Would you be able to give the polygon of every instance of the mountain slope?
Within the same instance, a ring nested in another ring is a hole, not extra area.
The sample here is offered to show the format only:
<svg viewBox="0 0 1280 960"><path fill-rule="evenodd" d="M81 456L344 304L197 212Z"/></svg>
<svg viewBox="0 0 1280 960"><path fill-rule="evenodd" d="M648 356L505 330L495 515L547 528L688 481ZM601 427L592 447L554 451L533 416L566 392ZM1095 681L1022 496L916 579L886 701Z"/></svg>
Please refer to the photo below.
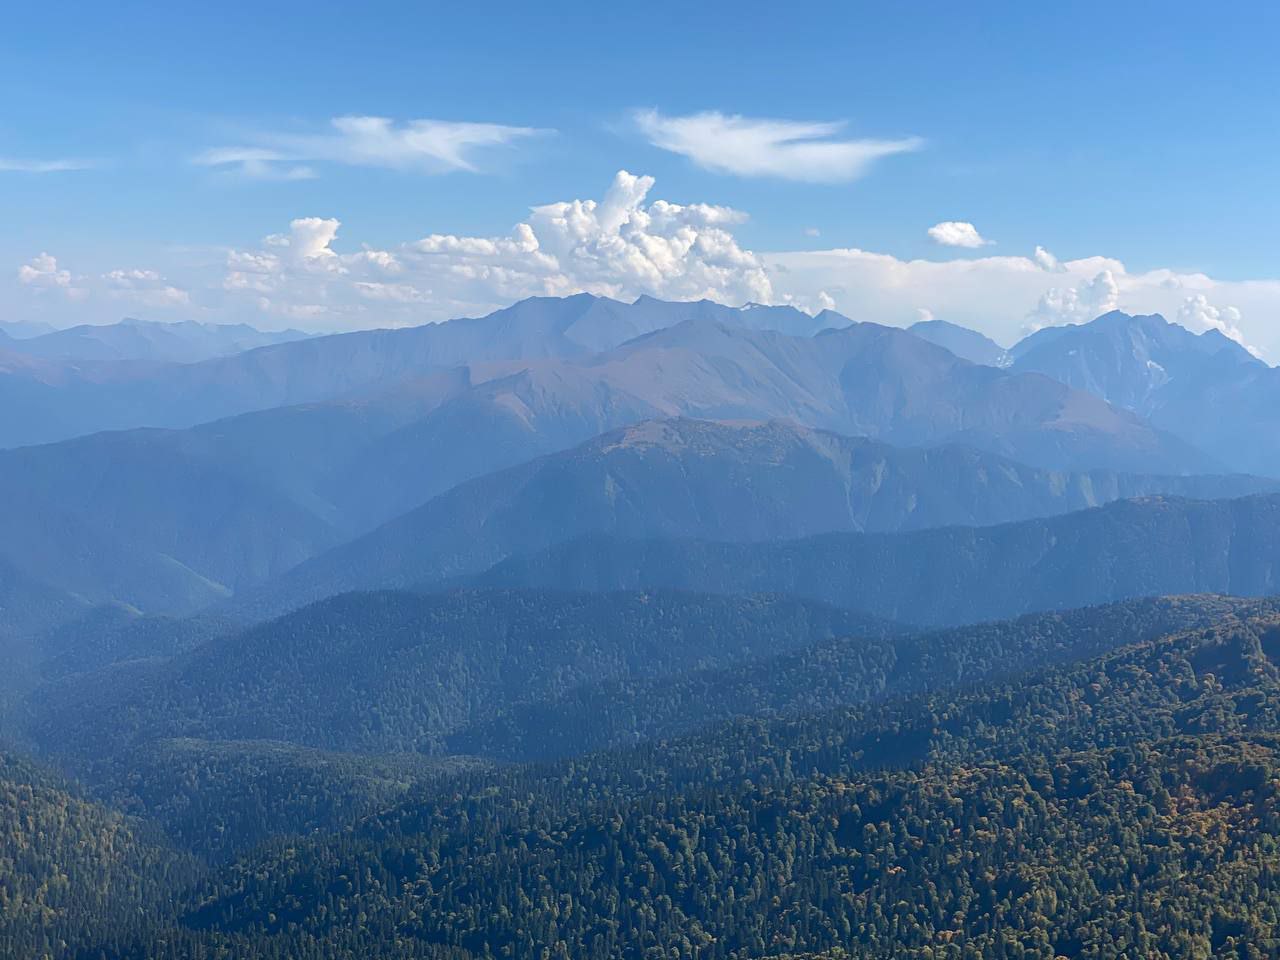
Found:
<svg viewBox="0 0 1280 960"><path fill-rule="evenodd" d="M900 329L863 323L801 339L765 331L743 331L717 324L691 321L633 340L612 353L591 358L582 365L594 384L606 384L616 393L644 397L662 412L709 418L788 418L809 425L902 445L965 443L1042 467L1103 468L1178 473L1209 467L1208 460L1182 443L1152 430L1137 417L1039 375L1017 374L969 363Z"/></svg>
<svg viewBox="0 0 1280 960"><path fill-rule="evenodd" d="M1042 610L1062 609L1137 597L1181 593L1228 593L1255 597L1280 591L1280 497L1274 494L1211 502L1158 498L1126 501L1063 516L978 528L953 527L899 534L828 534L797 541L749 544L588 538L506 561L471 581L489 586L591 590L680 589L732 593L775 592L793 594L922 625L974 622Z"/></svg>
<svg viewBox="0 0 1280 960"><path fill-rule="evenodd" d="M0 452L0 555L25 573L94 602L119 601L152 612L186 612L223 598L246 585L280 572L340 541L338 534L325 520L250 475L212 459L187 456L144 432L96 435L65 443Z"/></svg>
<svg viewBox="0 0 1280 960"><path fill-rule="evenodd" d="M798 716L930 691L974 686L1092 657L1121 646L1216 624L1230 618L1280 614L1277 602L1201 596L1134 600L1073 611L1034 614L1011 620L906 635L839 637L818 641L802 650L721 668L702 668L666 678L620 677L580 685L551 697L511 704L490 718L455 732L447 741L451 751L510 761L543 761L617 748L648 739L669 738L736 717Z"/></svg>
<svg viewBox="0 0 1280 960"><path fill-rule="evenodd" d="M910 333L946 349L961 358L977 364L1000 367L1008 366L1011 361L1009 351L979 332L942 320L924 320L916 323L907 328Z"/></svg>
<svg viewBox="0 0 1280 960"><path fill-rule="evenodd" d="M0 557L0 665L0 728L10 706L24 693L38 683L43 656L38 639L47 632L79 618L87 612L89 606L81 598L36 580L11 563Z"/></svg>
<svg viewBox="0 0 1280 960"><path fill-rule="evenodd" d="M325 553L237 599L235 608L258 618L352 589L399 587L478 572L510 555L532 551L590 533L642 538L695 537L710 540L743 541L793 538L832 531L898 531L961 523L983 524L1066 512L1120 498L1155 493L1221 497L1275 488L1272 483L1245 478L1190 478L1133 476L1102 471L1070 473L1034 469L992 455L961 448L909 450L780 423L728 424L680 420L643 423L610 433L570 450L465 483L361 538Z"/></svg>

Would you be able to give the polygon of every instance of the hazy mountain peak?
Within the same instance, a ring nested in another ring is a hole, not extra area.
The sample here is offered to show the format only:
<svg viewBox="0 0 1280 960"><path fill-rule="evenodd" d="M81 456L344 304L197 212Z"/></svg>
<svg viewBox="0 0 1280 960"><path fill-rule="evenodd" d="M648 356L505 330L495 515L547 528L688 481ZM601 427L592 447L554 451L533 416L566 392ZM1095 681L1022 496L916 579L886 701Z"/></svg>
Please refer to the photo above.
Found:
<svg viewBox="0 0 1280 960"><path fill-rule="evenodd" d="M1015 369L1040 372L1120 405L1147 415L1160 403L1156 396L1177 381L1179 391L1187 384L1222 375L1232 376L1238 364L1260 364L1245 348L1221 335L1197 334L1157 314L1131 315L1115 309L1081 325L1046 328L1027 337L1010 351Z"/></svg>
<svg viewBox="0 0 1280 960"><path fill-rule="evenodd" d="M974 330L940 319L919 321L906 329L914 335L949 350L963 359L988 366L1005 367L1011 363L1009 352L993 340Z"/></svg>
<svg viewBox="0 0 1280 960"><path fill-rule="evenodd" d="M49 324L41 321L31 321L9 320L0 322L0 333L4 333L13 340L26 340L49 333L54 332L56 328Z"/></svg>

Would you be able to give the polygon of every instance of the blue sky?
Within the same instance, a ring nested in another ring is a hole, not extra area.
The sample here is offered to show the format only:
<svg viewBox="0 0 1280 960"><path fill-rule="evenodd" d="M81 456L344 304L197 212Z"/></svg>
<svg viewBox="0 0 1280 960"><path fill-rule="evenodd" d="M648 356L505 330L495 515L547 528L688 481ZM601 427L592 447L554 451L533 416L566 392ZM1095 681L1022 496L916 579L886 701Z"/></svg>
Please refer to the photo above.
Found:
<svg viewBox="0 0 1280 960"><path fill-rule="evenodd" d="M251 251L299 217L341 220L334 251L390 250L427 235L502 238L538 204L602 197L619 169L655 179L647 199L733 208L749 216L730 228L735 243L778 277L779 255L848 247L909 262L1022 257L1042 246L1061 264L1083 262L1054 287L1064 297L1117 260L1120 305L1174 311L1184 299L1147 295L1131 277L1158 271L1212 277L1213 287L1179 287L1220 313L1234 307L1253 340L1270 343L1268 300L1239 281L1271 281L1280 271L1275 252L1279 67L1272 49L1280 16L1270 4L1239 4L1225 11L1189 4L990 4L977 17L969 4L796 4L751 12L743 4L535 5L250 3L23 6L10 10L0 47L0 182L0 291L6 319L107 322L131 304L102 287L113 270L155 276L192 296L175 306L209 319L271 319L220 291L229 251ZM467 169L361 155L331 124L342 117L385 117L393 134L415 119L514 128L504 143L464 151ZM860 165L834 160L804 175L803 155L785 151L753 160L713 155L725 138L713 123L673 134L682 118L739 117L751 143L762 121L835 124L810 138L821 144L890 143L901 149ZM774 282L771 295L812 306L827 297L885 322L905 322L910 304L849 291L867 278L827 265L807 288ZM985 305L924 285L915 308L981 325ZM58 299L17 273L41 252L54 257L78 294ZM1039 307L1017 283L990 329L1008 339ZM315 325L368 325L376 312L344 313L341 294L327 288ZM937 243L928 228L946 220L972 224L987 246L959 247ZM567 282L588 288L605 280L565 270ZM474 288L449 306L484 305ZM756 286L728 283L706 288L726 295ZM415 308L425 320L440 318L420 299ZM212 163L233 153L251 163ZM496 285L492 303L515 290Z"/></svg>

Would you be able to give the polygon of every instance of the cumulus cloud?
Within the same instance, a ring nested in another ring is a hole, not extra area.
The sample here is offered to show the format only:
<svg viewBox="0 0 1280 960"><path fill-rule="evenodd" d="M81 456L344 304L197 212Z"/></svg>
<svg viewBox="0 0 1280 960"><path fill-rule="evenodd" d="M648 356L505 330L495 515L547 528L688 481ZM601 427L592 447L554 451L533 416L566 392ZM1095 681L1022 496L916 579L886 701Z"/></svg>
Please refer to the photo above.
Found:
<svg viewBox="0 0 1280 960"><path fill-rule="evenodd" d="M1034 250L1034 258L1037 264L1047 271L1057 271L1061 269L1059 262L1053 254L1041 246L1037 245Z"/></svg>
<svg viewBox="0 0 1280 960"><path fill-rule="evenodd" d="M60 301L78 310L93 309L93 305L112 301L156 308L186 307L192 302L189 292L169 282L159 272L149 269L115 269L99 274L76 275L60 265L56 257L46 252L38 255L18 268L17 279L20 284L41 298L32 302L50 308ZM102 322L101 315L95 313L89 316L75 318L80 322ZM51 301L44 295L57 292L60 296Z"/></svg>
<svg viewBox="0 0 1280 960"><path fill-rule="evenodd" d="M43 251L18 269L18 281L24 285L35 287L50 287L71 288L72 279L70 271L59 268L56 257Z"/></svg>
<svg viewBox="0 0 1280 960"><path fill-rule="evenodd" d="M60 266L56 257L46 252L42 252L20 267L17 272L17 278L20 285L31 290L40 297L55 292L70 301L82 301L88 293L71 271Z"/></svg>
<svg viewBox="0 0 1280 960"><path fill-rule="evenodd" d="M1196 332L1216 331L1244 347L1257 356L1258 351L1246 342L1239 325L1242 315L1240 310L1233 306L1215 307L1204 294L1195 294L1186 298L1179 310L1176 318L1179 323Z"/></svg>
<svg viewBox="0 0 1280 960"><path fill-rule="evenodd" d="M1092 278L1070 287L1052 287L1043 294L1028 319L1027 325L1030 330L1040 329L1047 326L1084 323L1119 308L1119 286L1111 269L1104 269Z"/></svg>
<svg viewBox="0 0 1280 960"><path fill-rule="evenodd" d="M992 242L983 238L972 223L959 221L944 221L934 225L927 230L928 234L935 242L947 246L967 248L979 248Z"/></svg>
<svg viewBox="0 0 1280 960"><path fill-rule="evenodd" d="M330 163L349 166L383 168L404 172L430 174L458 171L476 172L479 168L477 156L483 152L546 132L535 128L488 123L418 119L399 123L390 118L371 116L345 116L331 119L328 131L312 134L269 134L256 136L250 144L212 148L192 158L197 165L229 169L251 178L298 180L317 176L313 163Z"/></svg>
<svg viewBox="0 0 1280 960"><path fill-rule="evenodd" d="M506 234L486 237L434 232L387 250L343 249L337 220L305 217L255 248L229 253L223 285L238 304L326 328L418 323L480 313L529 295L564 295L586 291L628 300L643 293L670 299L710 298L728 303L791 303L813 311L830 307L856 319L904 326L936 313L1007 343L1045 325L1085 322L1112 309L1160 313L1197 331L1215 329L1246 339L1269 355L1280 350L1280 333L1264 325L1280 308L1280 282L1227 283L1200 274L1161 270L1131 273L1120 260L1100 256L1061 260L1042 245L1026 255L910 260L856 248L756 253L740 244L734 234L747 215L731 208L709 204L676 204L653 197L654 179L622 171L601 198L564 201L535 207Z"/></svg>
<svg viewBox="0 0 1280 960"><path fill-rule="evenodd" d="M55 159L49 160L0 157L0 172L33 173L39 174L87 170L93 168L97 165L92 161L81 159Z"/></svg>
<svg viewBox="0 0 1280 960"><path fill-rule="evenodd" d="M802 181L833 183L852 181L864 175L876 160L918 149L924 142L916 137L893 139L838 139L846 125L842 122L813 122L745 117L712 111L683 116L666 116L652 109L635 112L636 125L654 146L685 156L707 170L747 177L772 177Z"/></svg>
<svg viewBox="0 0 1280 960"><path fill-rule="evenodd" d="M854 319L903 326L932 314L974 328L1006 344L1044 325L1085 322L1111 309L1160 314L1197 332L1215 330L1257 349L1264 359L1280 359L1280 280L1225 281L1200 273L1162 269L1132 272L1118 259L1098 255L1061 260L1042 245L1024 254L909 260L860 248L752 251L736 236L747 214L725 206L701 203L678 204L654 197L654 180L622 171L600 198L545 203L528 211L509 231L489 237L434 231L384 249L362 246L332 217L300 217L255 245L227 251L209 268L206 261L168 264L165 271L123 270L81 276L45 253L18 268L14 289L26 291L22 305L73 322L102 322L98 299L138 295L178 306L184 293L203 318L325 330L412 324L480 314L530 295L566 295L585 291L627 300L643 294L670 299L708 298L727 303L790 303L809 310L834 309Z"/></svg>
<svg viewBox="0 0 1280 960"><path fill-rule="evenodd" d="M391 250L364 249L348 253L333 248L341 224L334 219L306 218L293 221L288 233L267 237L259 250L233 250L228 256L224 290L250 297L260 309L281 314L293 305L303 304L334 326L378 322L421 322L488 310L530 295L565 295L582 291L628 299L644 294L675 299L709 298L733 303L774 301L775 295L761 260L738 244L731 229L745 220L744 213L722 206L649 200L653 179L620 171L602 198L566 201L537 206L506 235L487 237L432 233Z"/></svg>

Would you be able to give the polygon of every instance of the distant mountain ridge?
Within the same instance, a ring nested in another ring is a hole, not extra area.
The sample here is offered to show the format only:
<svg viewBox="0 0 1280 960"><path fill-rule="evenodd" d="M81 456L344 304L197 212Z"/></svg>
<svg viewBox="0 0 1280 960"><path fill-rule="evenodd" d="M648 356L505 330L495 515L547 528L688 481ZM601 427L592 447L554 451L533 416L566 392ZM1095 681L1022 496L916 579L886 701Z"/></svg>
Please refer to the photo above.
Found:
<svg viewBox="0 0 1280 960"><path fill-rule="evenodd" d="M40 321L0 320L0 343L4 342L7 338L11 340L23 340L53 332L57 329L50 324Z"/></svg>
<svg viewBox="0 0 1280 960"><path fill-rule="evenodd" d="M208 324L190 320L173 322L148 321L126 318L116 323L100 325L87 324L43 333L24 339L10 341L9 348L29 356L78 365L108 364L129 361L154 364L191 363L235 354L259 347L304 339L309 335L297 330L265 332L245 324Z"/></svg>
<svg viewBox="0 0 1280 960"><path fill-rule="evenodd" d="M1280 592L1280 495L1270 494L1210 502L1157 497L1123 501L1067 515L978 528L951 527L896 534L831 533L789 542L747 543L627 539L596 535L509 560L466 582L491 587L591 590L684 589L706 592L790 594L919 625L950 625L1157 595L1211 593L1259 596Z"/></svg>

